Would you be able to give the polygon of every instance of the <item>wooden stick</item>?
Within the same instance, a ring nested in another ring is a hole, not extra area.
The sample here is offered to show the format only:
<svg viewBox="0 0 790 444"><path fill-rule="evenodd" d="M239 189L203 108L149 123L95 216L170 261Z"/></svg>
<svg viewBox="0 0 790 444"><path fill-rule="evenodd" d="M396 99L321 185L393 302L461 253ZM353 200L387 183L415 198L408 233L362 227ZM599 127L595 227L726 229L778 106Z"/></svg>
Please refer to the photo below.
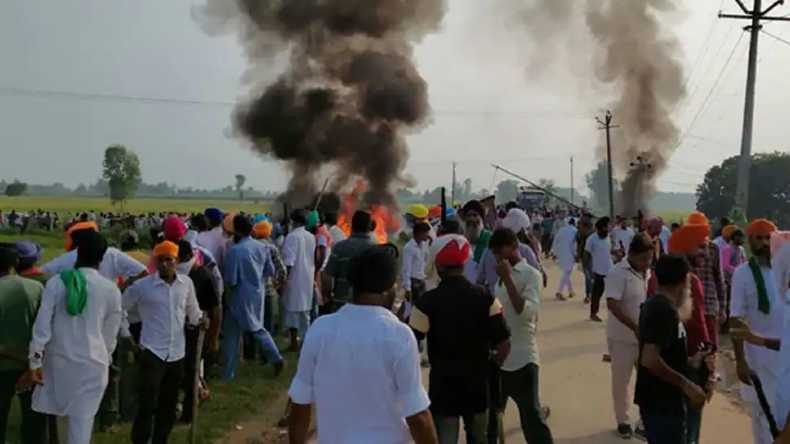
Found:
<svg viewBox="0 0 790 444"><path fill-rule="evenodd" d="M192 409L192 420L189 433L189 444L195 444L196 440L199 405L200 401L199 393L201 360L202 360L202 353L206 330L200 326L198 335L195 365L195 370L193 376L193 403L191 407Z"/></svg>

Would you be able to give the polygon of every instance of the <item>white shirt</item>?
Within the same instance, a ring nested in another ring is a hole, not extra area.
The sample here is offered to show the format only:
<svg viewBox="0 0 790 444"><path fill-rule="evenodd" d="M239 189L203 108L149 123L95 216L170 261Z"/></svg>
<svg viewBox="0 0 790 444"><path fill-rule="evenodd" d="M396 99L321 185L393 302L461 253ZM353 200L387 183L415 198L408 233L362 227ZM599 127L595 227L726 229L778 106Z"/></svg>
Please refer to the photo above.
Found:
<svg viewBox="0 0 790 444"><path fill-rule="evenodd" d="M401 283L403 288L409 292L411 289L411 279L424 280L426 279L426 268L429 252L428 242L417 243L413 238L404 247L402 253Z"/></svg>
<svg viewBox="0 0 790 444"><path fill-rule="evenodd" d="M205 231L198 233L194 243L208 250L214 258L220 268L224 265L224 259L228 244L229 238L225 236L222 227L218 226L208 231Z"/></svg>
<svg viewBox="0 0 790 444"><path fill-rule="evenodd" d="M557 258L558 265L564 270L569 270L573 268L576 262L576 239L577 231L575 227L570 225L567 225L561 229L554 238L552 248L552 252Z"/></svg>
<svg viewBox="0 0 790 444"><path fill-rule="evenodd" d="M289 394L294 403L303 405L316 404L318 440L321 444L404 444L413 442L405 419L427 409L430 402L421 382L419 354L413 332L387 309L380 307L347 304L335 314L319 317L308 331L300 356L297 372L290 387Z"/></svg>
<svg viewBox="0 0 790 444"><path fill-rule="evenodd" d="M130 256L113 247L109 247L106 251L98 270L101 275L107 279L117 283L118 278L126 279L138 275L146 270L145 266ZM65 253L49 262L42 267L42 271L53 275L72 268L75 266L77 258L77 250L75 249Z"/></svg>
<svg viewBox="0 0 790 444"><path fill-rule="evenodd" d="M665 252L669 251L668 243L672 233L670 229L667 226L663 225L662 228L661 232L659 235L659 240L661 241L663 249Z"/></svg>
<svg viewBox="0 0 790 444"><path fill-rule="evenodd" d="M504 371L517 371L531 363L539 364L539 354L536 340L538 316L541 303L540 294L542 283L542 276L538 270L530 266L526 261L522 260L512 268L512 278L519 295L525 302L524 309L521 314L517 313L512 303L506 287L500 280L496 286L495 295L497 299L502 305L504 318L511 331L511 351L501 367Z"/></svg>
<svg viewBox="0 0 790 444"><path fill-rule="evenodd" d="M285 239L282 251L283 260L286 266L290 268L286 285L282 295L284 307L287 311L296 312L309 311L312 307L315 272L315 254L316 244L315 237L303 227L299 227L289 233Z"/></svg>
<svg viewBox="0 0 790 444"><path fill-rule="evenodd" d="M758 297L756 285L749 264L745 263L738 267L733 274L732 283L730 316L744 319L756 335L769 338L781 338L782 330L784 305L777 294L775 281L771 269L765 267L761 268L771 309L767 315L758 310ZM759 376L766 388L766 394L773 388L776 376L779 353L772 350L746 343L744 347L745 357L751 369ZM742 385L742 397L746 400L756 400L754 391L750 386Z"/></svg>
<svg viewBox="0 0 790 444"><path fill-rule="evenodd" d="M108 382L108 371L122 319L121 295L115 283L101 276L94 268L79 268L85 277L87 285L87 302L82 314L71 316L66 310L66 287L58 276L48 281L42 296L41 305L33 327L33 334L29 349L31 368L42 368L44 384L35 388L32 404L34 411L61 416L93 417L97 412Z"/></svg>
<svg viewBox="0 0 790 444"><path fill-rule="evenodd" d="M333 225L329 230L330 236L331 236L333 240L333 244L335 244L342 241L346 239L346 236L343 230L336 225Z"/></svg>
<svg viewBox="0 0 790 444"><path fill-rule="evenodd" d="M592 269L593 273L604 276L608 274L613 265L611 254L612 247L610 237L608 236L602 239L600 237L597 232L593 232L587 239L585 246L585 251L589 253L592 257Z"/></svg>
<svg viewBox="0 0 790 444"><path fill-rule="evenodd" d="M123 296L123 306L126 311L136 306L142 321L142 330L139 344L145 349L150 351L163 361L172 362L182 359L185 355L185 338L184 329L186 319L192 325L197 325L201 319L202 313L199 307L193 283L187 275L176 275L176 279L170 284L161 279L158 273L154 273L136 282L126 290Z"/></svg>
<svg viewBox="0 0 790 444"><path fill-rule="evenodd" d="M613 240L615 244L615 249L619 249L622 247L623 251L627 254L630 248L630 244L632 240L635 235L634 231L630 228L623 228L618 226L612 230L610 235Z"/></svg>
<svg viewBox="0 0 790 444"><path fill-rule="evenodd" d="M790 303L790 290L784 294L782 305L784 309L783 324L781 340L781 350L779 351L777 377L777 387L775 395L773 399L774 415L780 430L784 428L790 409L790 309L787 308ZM771 402L770 394L766 394L768 395Z"/></svg>
<svg viewBox="0 0 790 444"><path fill-rule="evenodd" d="M641 306L646 300L648 277L634 270L627 258L615 265L606 277L605 284L605 298L619 301L622 312L628 317L638 323ZM633 344L638 344L638 340L634 332L613 315L610 314L607 319L607 338L617 341Z"/></svg>

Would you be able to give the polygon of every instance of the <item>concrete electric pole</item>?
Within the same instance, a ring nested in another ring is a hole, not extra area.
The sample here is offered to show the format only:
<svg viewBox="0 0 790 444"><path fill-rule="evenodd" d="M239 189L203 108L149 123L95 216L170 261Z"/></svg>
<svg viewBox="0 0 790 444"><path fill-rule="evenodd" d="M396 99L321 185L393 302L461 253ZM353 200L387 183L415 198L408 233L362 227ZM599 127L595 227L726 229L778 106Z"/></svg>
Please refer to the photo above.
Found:
<svg viewBox="0 0 790 444"><path fill-rule="evenodd" d="M574 200L574 160L572 155L570 158L570 199L571 203L575 203Z"/></svg>
<svg viewBox="0 0 790 444"><path fill-rule="evenodd" d="M606 130L606 136L607 158L608 182L609 212L609 217L613 220L615 215L614 204L613 168L612 163L611 138L610 133L612 128L617 128L618 126L612 124L613 117L611 111L607 110L603 119L596 117L596 120L599 125L599 130Z"/></svg>
<svg viewBox="0 0 790 444"><path fill-rule="evenodd" d="M755 89L757 69L757 61L759 34L762 28L761 20L774 21L790 21L790 17L771 17L767 15L776 7L783 4L785 0L777 0L765 10L762 9L762 0L754 0L752 10L747 9L742 0L735 0L744 14L727 14L719 13L719 18L740 19L750 20L751 24L746 27L750 32L751 36L749 51L747 78L741 149L737 172L737 183L735 200L736 206L742 213L743 217L748 217L750 175L753 132L753 127L755 100Z"/></svg>

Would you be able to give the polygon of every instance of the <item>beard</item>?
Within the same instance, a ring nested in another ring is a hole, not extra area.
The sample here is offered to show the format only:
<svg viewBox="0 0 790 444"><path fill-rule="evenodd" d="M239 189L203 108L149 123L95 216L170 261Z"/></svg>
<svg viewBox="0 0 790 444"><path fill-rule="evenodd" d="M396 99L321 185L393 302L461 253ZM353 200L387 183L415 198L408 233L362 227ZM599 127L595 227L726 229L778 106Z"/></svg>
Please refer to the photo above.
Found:
<svg viewBox="0 0 790 444"><path fill-rule="evenodd" d="M684 290L683 298L681 302L678 307L678 316L682 322L686 322L692 318L693 310L693 302L690 289Z"/></svg>
<svg viewBox="0 0 790 444"><path fill-rule="evenodd" d="M473 242L479 239L480 235L482 231L482 223L467 223L465 229L465 236L468 240Z"/></svg>

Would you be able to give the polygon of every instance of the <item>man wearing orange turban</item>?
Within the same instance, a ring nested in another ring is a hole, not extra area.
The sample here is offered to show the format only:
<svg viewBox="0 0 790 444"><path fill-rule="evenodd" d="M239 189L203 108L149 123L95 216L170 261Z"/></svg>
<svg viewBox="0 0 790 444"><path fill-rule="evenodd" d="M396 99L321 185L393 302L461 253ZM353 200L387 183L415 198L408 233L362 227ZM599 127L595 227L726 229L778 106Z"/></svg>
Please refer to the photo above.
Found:
<svg viewBox="0 0 790 444"><path fill-rule="evenodd" d="M746 232L753 257L746 263L737 268L733 274L730 315L732 328L740 329L746 324L755 335L767 338L780 338L782 333L783 313L782 297L777 290L772 266L770 245L771 235L777 229L774 224L764 219L757 219L747 226ZM734 339L737 375L742 384L741 391L742 399L751 404L754 443L772 443L773 439L753 386L751 375L755 374L762 384L765 393L769 396L776 392L777 382L776 373L778 352Z"/></svg>

